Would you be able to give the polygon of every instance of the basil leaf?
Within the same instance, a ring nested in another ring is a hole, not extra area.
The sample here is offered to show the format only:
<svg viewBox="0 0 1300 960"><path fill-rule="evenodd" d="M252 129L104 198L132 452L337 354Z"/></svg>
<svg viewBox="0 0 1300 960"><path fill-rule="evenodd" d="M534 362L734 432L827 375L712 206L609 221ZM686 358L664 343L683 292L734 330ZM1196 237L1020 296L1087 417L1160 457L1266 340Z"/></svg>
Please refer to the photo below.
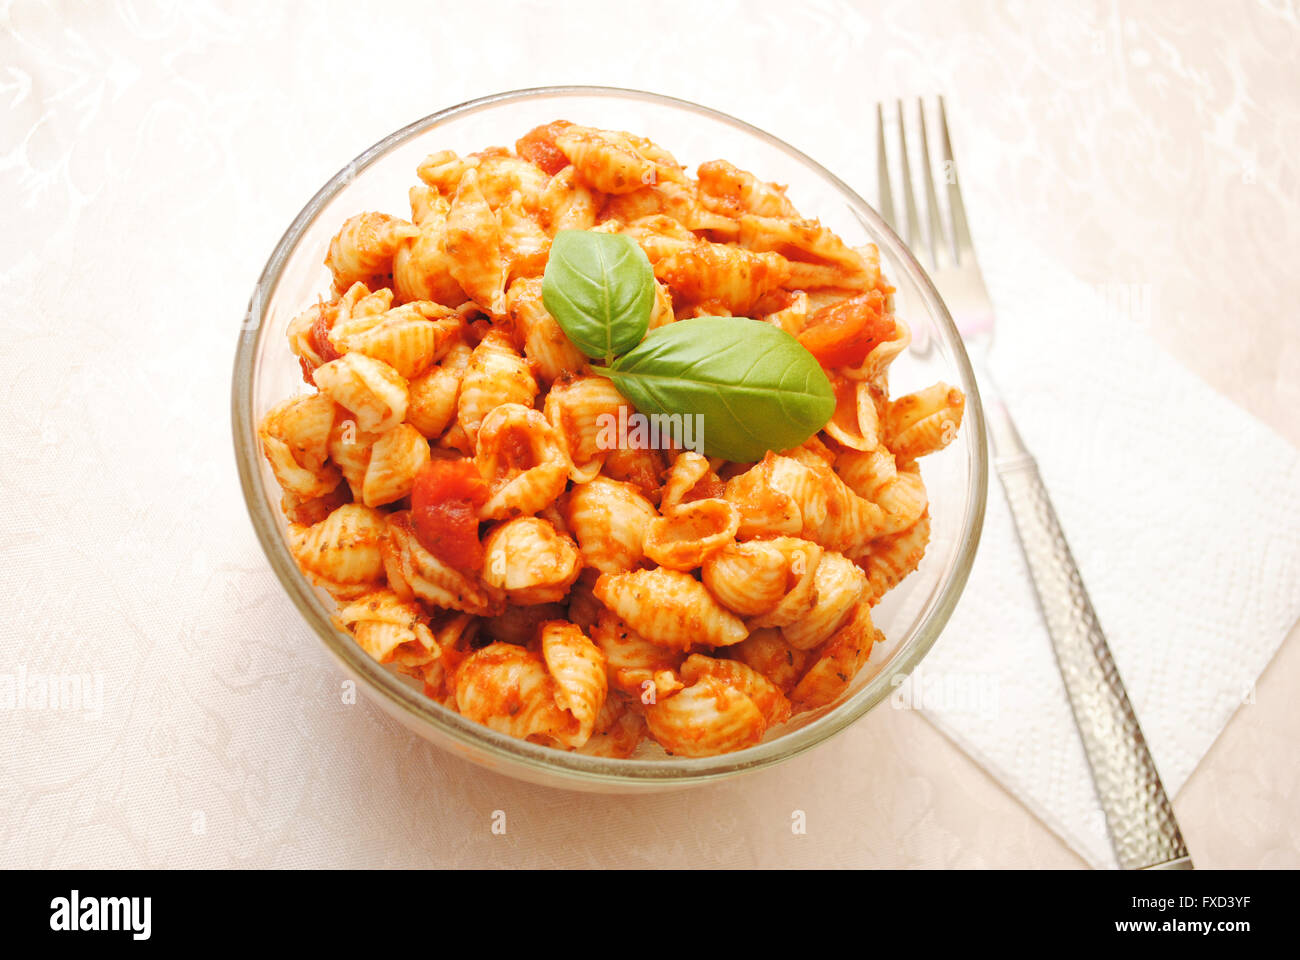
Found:
<svg viewBox="0 0 1300 960"><path fill-rule="evenodd" d="M797 446L824 426L837 406L829 379L813 355L790 334L764 321L732 317L700 317L674 322L652 331L639 346L607 367L599 369L642 414L702 414L702 444L704 453L740 463L760 460L768 449L778 451Z"/></svg>
<svg viewBox="0 0 1300 960"><path fill-rule="evenodd" d="M653 270L645 254L631 238L625 235L577 230L560 230L553 240L544 274L542 293L544 305L573 343L588 357L612 362L614 357L636 346L646 334L655 296Z"/></svg>

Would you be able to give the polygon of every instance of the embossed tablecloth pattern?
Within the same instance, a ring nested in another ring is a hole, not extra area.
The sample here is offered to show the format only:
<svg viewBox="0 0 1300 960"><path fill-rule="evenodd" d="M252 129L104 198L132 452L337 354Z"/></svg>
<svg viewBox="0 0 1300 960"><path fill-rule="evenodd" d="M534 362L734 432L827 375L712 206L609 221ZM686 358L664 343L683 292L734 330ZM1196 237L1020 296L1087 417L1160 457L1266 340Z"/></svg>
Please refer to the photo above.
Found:
<svg viewBox="0 0 1300 960"><path fill-rule="evenodd" d="M0 678L89 675L90 710L0 709L0 864L49 866L718 865L1053 865L1079 862L949 743L912 712L878 710L842 737L780 768L716 787L644 799L578 796L525 786L446 758L366 705L340 702L340 676L279 589L255 542L236 483L227 417L230 358L249 289L281 231L314 190L355 153L413 118L490 91L564 81L660 90L730 111L802 147L864 191L872 185L872 127L863 108L879 96L947 91L976 226L1064 262L1100 296L1137 291L1151 306L1130 319L1204 378L1295 442L1300 439L1300 341L1293 326L1300 206L1294 146L1300 139L1295 73L1300 37L1294 5L1255 3L1189 17L1178 4L694 3L223 4L0 2L0 330L0 491ZM1222 862L1297 863L1296 781L1285 737L1247 717L1228 728L1256 761L1214 753L1192 779L1232 775L1195 800L1189 835ZM1099 545L1071 499L1058 502L1091 579L1118 577L1154 551L1169 578L1207 572L1145 540ZM1060 413L1052 428L1081 434L1080 456L1105 454L1091 412L1072 407L1059 362L1023 379L1008 370L1009 393ZM1028 797L1034 811L1097 860L1074 815ZM1182 592L1219 596L1240 571L1222 570ZM1295 698L1294 673L1270 683L1272 704ZM1117 623L1100 610L1116 638L1141 634L1143 623ZM1261 543L1269 571L1295 556ZM1018 265L982 247L983 260L1004 274ZM1133 691L1140 707L1162 695L1157 683ZM1049 485L1072 462L1043 458ZM1286 725L1290 712L1265 705L1256 714ZM1212 622L1205 632L1230 639L1233 623ZM1243 499L1266 496L1262 481L1238 492ZM493 811L505 812L507 833L492 833ZM790 830L794 810L806 814L806 834ZM1184 777L1199 757L1171 757Z"/></svg>

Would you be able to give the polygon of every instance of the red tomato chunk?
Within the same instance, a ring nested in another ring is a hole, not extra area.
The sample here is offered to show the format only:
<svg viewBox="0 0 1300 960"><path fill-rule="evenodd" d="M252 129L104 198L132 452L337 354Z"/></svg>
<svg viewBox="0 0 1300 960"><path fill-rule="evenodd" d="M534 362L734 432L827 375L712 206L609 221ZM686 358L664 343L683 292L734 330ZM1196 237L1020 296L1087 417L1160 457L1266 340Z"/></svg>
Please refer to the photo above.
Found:
<svg viewBox="0 0 1300 960"><path fill-rule="evenodd" d="M812 353L824 367L857 366L876 345L891 338L895 332L893 319L884 315L884 297L877 289L820 309L810 318L806 327L798 336L799 342Z"/></svg>
<svg viewBox="0 0 1300 960"><path fill-rule="evenodd" d="M533 163L549 175L553 176L569 164L568 159L555 143L555 137L566 127L571 125L566 121L561 120L534 128L516 142L516 149L519 155Z"/></svg>
<svg viewBox="0 0 1300 960"><path fill-rule="evenodd" d="M435 459L426 465L416 477L411 496L411 512L416 538L425 548L445 563L461 571L479 571L483 563L483 550L478 534L478 509L487 501L488 489L471 460L466 459L446 460Z"/></svg>

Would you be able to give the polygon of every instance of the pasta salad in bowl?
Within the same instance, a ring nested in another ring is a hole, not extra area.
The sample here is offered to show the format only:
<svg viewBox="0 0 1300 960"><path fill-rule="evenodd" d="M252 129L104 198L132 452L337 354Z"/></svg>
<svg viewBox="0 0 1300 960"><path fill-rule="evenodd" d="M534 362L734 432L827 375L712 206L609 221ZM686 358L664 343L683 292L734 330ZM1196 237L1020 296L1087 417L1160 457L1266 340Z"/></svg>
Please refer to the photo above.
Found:
<svg viewBox="0 0 1300 960"><path fill-rule="evenodd" d="M701 782L770 764L826 739L885 697L932 644L962 590L979 534L986 481L982 417L961 342L925 274L876 214L840 182L794 149L731 118L679 100L603 88L551 88L494 96L433 115L379 142L323 187L283 237L256 289L236 358L233 417L241 476L256 530L283 584L336 658L380 705L424 736L473 760L530 780L589 789L633 789ZM927 349L908 350L919 327Z"/></svg>

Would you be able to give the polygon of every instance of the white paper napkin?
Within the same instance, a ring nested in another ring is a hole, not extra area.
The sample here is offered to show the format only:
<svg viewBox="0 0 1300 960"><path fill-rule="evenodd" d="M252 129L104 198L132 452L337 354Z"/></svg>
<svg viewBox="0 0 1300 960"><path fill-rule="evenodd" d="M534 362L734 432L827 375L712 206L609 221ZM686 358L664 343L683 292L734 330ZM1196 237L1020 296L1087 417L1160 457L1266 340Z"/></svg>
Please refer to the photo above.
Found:
<svg viewBox="0 0 1300 960"><path fill-rule="evenodd" d="M1030 247L988 212L972 210L976 243L998 318L991 370L1046 483L1169 795L1181 787L1239 705L1250 700L1254 683L1300 614L1300 452L1173 360L1149 338L1145 326L1154 308L1150 290L1139 286L1091 287ZM986 522L976 563L960 604L939 642L898 696L914 705L991 772L1095 867L1117 865L1000 481L991 470Z"/></svg>

